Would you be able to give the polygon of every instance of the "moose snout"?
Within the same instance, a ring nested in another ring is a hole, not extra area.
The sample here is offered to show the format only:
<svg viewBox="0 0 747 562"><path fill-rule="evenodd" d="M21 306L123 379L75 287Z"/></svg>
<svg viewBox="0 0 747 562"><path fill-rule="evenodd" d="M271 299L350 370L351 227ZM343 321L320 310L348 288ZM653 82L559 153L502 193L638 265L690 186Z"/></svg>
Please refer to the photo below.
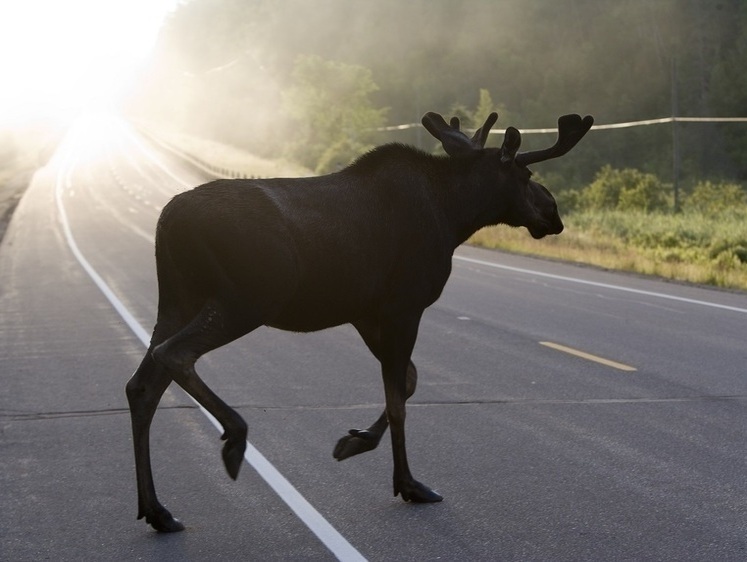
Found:
<svg viewBox="0 0 747 562"><path fill-rule="evenodd" d="M564 229L564 225L561 219L558 217L553 228L550 232L550 234L557 235L561 233Z"/></svg>
<svg viewBox="0 0 747 562"><path fill-rule="evenodd" d="M543 220L539 221L533 225L527 227L531 236L535 239L540 239L546 236L559 234L564 230L564 226L559 217L549 220Z"/></svg>

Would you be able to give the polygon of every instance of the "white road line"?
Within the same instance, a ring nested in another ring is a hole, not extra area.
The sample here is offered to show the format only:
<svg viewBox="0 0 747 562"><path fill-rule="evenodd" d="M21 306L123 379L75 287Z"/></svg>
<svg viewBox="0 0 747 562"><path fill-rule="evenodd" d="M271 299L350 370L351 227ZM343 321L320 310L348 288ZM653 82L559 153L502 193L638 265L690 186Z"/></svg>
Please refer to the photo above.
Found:
<svg viewBox="0 0 747 562"><path fill-rule="evenodd" d="M558 280L580 284L625 292L681 302L747 314L747 309L712 302L693 299L649 291L641 290L622 286L590 281L577 278L551 274L533 270L504 265L477 259L454 255L453 259L484 266Z"/></svg>
<svg viewBox="0 0 747 562"><path fill-rule="evenodd" d="M247 447L244 457L249 464L267 483L301 520L331 552L338 560L349 561L366 561L365 557L352 546L294 487L252 444L247 441ZM67 214L62 199L63 187L69 187L70 176L74 167L74 161L66 159L60 165L55 188L55 198L62 227L67 244L77 260L96 285L145 347L149 346L150 336L87 260L78 247L71 230ZM222 426L198 403L200 409L217 429L222 433Z"/></svg>
<svg viewBox="0 0 747 562"><path fill-rule="evenodd" d="M62 200L63 186L69 186L69 178L73 168L72 163L66 171L61 163L56 185L55 194L60 220L66 240L70 249L82 267L91 278L141 342L147 347L151 338L125 306L90 264L82 253L74 240L67 215Z"/></svg>

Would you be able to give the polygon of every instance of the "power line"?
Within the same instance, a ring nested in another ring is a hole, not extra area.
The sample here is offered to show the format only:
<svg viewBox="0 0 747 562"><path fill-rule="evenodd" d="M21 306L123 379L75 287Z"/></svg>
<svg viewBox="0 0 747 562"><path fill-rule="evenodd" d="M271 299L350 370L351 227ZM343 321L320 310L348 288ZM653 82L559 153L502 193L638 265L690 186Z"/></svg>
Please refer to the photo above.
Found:
<svg viewBox="0 0 747 562"><path fill-rule="evenodd" d="M667 117L663 118L606 124L594 125L591 130L609 130L680 122L705 123L734 122L747 122L747 117ZM420 123L407 123L404 124L382 127L374 129L379 132L398 131L422 127ZM522 129L521 134L540 134L555 133L558 131L557 127L549 128ZM492 129L489 134L504 134L507 129ZM476 129L465 129L465 132L474 132Z"/></svg>

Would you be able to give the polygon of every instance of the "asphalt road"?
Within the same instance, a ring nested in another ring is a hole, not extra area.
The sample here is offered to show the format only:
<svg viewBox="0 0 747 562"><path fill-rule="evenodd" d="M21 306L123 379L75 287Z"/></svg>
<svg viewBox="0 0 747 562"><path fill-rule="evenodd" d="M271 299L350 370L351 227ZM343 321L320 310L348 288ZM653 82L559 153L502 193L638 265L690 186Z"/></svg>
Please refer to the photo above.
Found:
<svg viewBox="0 0 747 562"><path fill-rule="evenodd" d="M167 391L151 432L154 470L160 498L187 526L186 532L161 536L136 519L134 465L124 384L141 359L155 317L156 297L152 233L160 208L174 194L207 178L117 123L99 119L73 131L47 166L38 172L18 208L0 250L0 560L320 560L364 558L382 560L747 560L747 296L469 248L456 252L453 275L441 299L425 314L414 356L420 372L419 388L408 407L408 451L415 476L444 495L443 504L409 505L391 495L391 446L339 463L330 456L335 442L349 428L369 425L384 406L378 366L350 326L302 336L264 328L204 358L197 367L210 386L247 419L251 441L271 467L244 466L237 482L230 481L221 463L219 432L177 387ZM297 492L276 493L260 474L275 483L284 477ZM308 502L307 524L293 512Z"/></svg>

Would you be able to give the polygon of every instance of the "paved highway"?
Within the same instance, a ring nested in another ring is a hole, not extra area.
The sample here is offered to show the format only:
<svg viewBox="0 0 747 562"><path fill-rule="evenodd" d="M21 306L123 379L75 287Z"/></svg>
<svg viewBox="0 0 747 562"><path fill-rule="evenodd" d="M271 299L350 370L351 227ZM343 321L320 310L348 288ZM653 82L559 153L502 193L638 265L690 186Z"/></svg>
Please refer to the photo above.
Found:
<svg viewBox="0 0 747 562"><path fill-rule="evenodd" d="M334 560L747 560L747 296L469 248L458 250L451 279L441 299L425 315L414 357L420 373L419 387L408 408L408 446L414 475L444 495L442 504L409 505L392 496L389 439L378 450L338 464L331 456L333 445L349 428L369 425L383 408L383 391L375 361L350 326L302 336L263 328L201 360L197 367L211 387L246 417L255 454L234 483L221 466L219 432L184 393L173 386L164 397L152 431L154 473L162 502L187 525L186 532L161 536L136 519L134 465L124 384L141 359L157 308L152 235L159 211L171 195L207 180L200 172L149 143L120 121L99 118L84 122L71 132L50 163L35 175L0 248L0 560Z"/></svg>

